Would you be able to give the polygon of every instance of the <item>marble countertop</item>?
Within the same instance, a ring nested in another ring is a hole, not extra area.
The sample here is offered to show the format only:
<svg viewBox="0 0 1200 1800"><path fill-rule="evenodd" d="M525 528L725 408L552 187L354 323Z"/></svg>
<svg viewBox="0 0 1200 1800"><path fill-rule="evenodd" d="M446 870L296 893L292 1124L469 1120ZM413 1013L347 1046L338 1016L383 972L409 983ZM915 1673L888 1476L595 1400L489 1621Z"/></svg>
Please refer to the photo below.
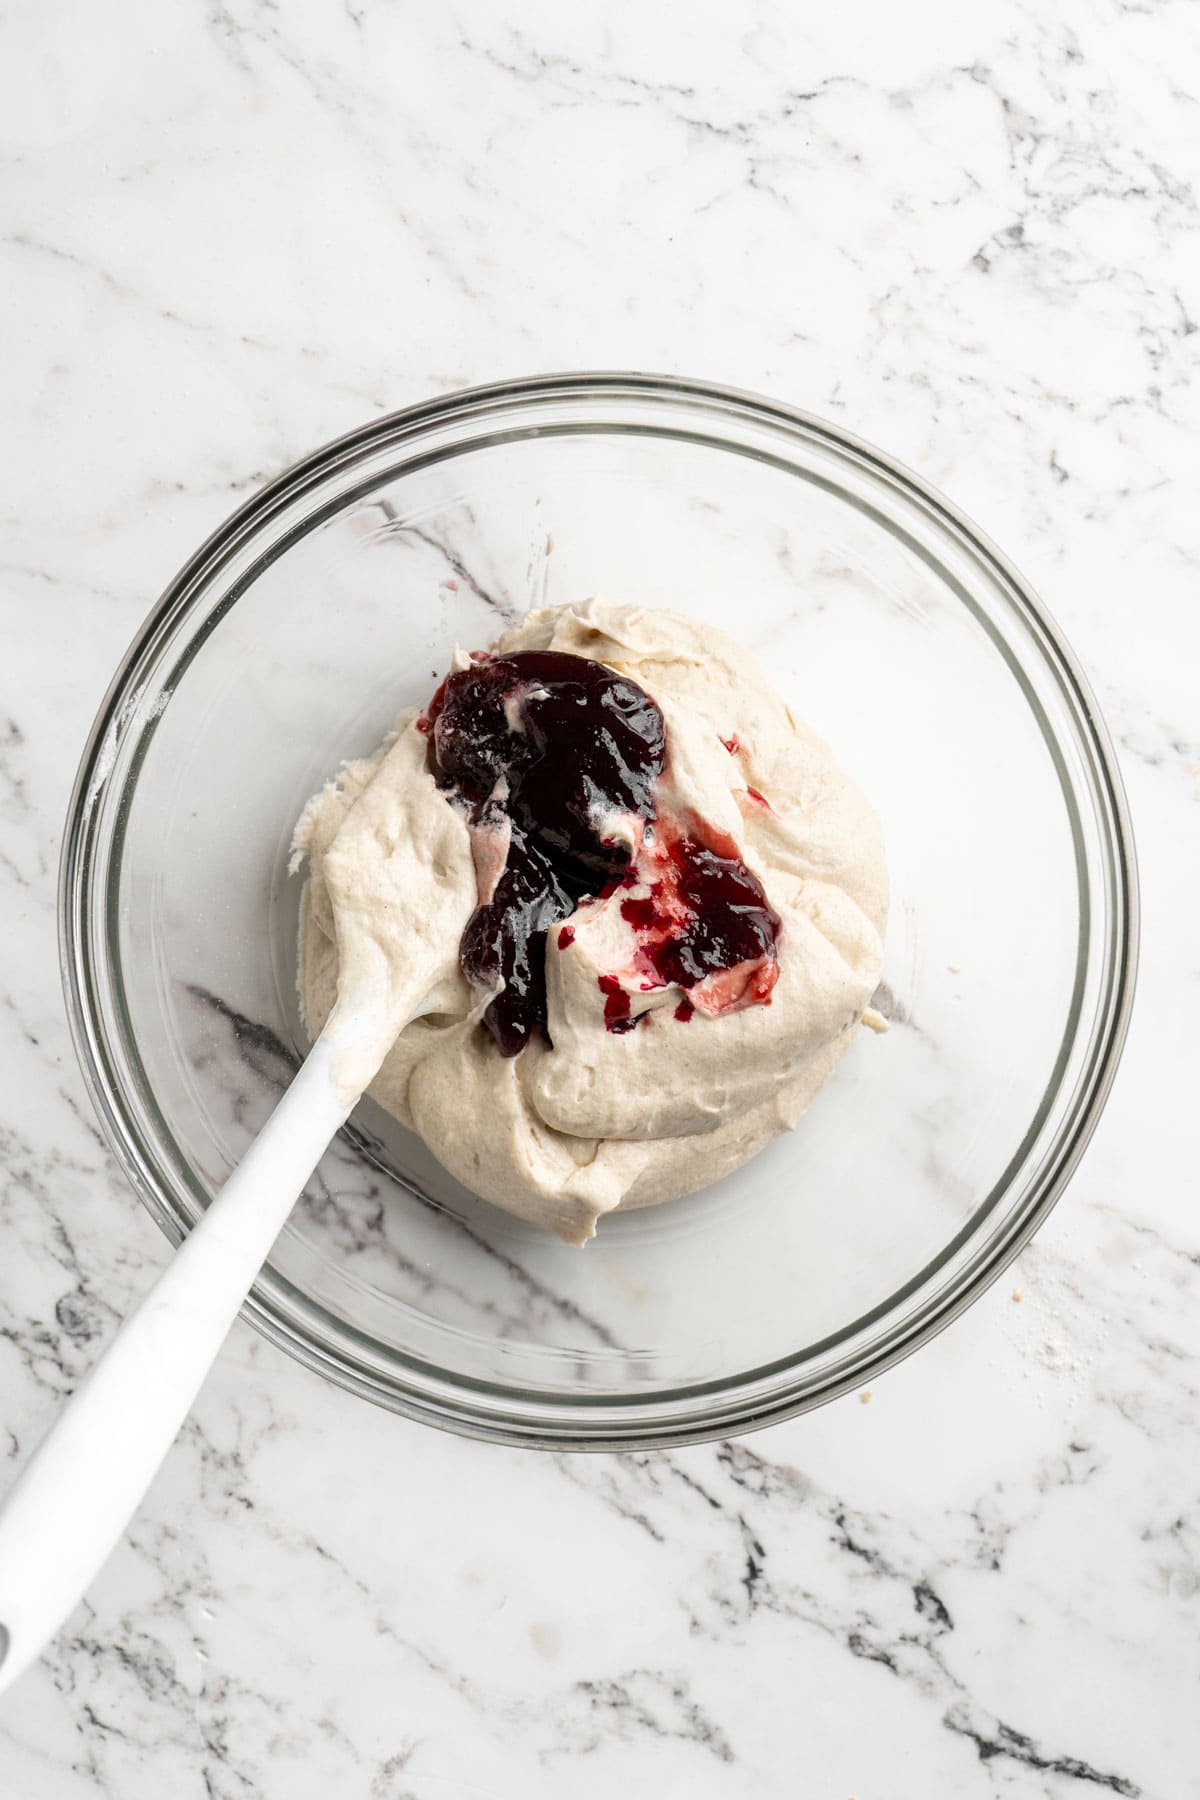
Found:
<svg viewBox="0 0 1200 1800"><path fill-rule="evenodd" d="M13 1470L168 1252L104 1149L75 1067L59 992L54 869L73 767L113 666L167 577L232 507L300 453L368 417L454 386L550 368L626 367L686 373L763 390L844 423L924 473L978 520L1041 590L1089 672L1118 744L1138 836L1144 901L1143 973L1126 1060L1098 1134L1065 1198L1016 1266L957 1325L866 1393L745 1440L667 1454L565 1457L490 1449L409 1425L333 1390L239 1325L123 1546L44 1662L0 1704L0 1793L16 1800L380 1800L635 1795L823 1800L1200 1795L1199 1221L1195 1168L1200 619L1196 444L1200 433L1200 30L1181 0L999 0L909 9L530 4L397 7L380 1L155 6L10 8L0 28L7 176L0 193L5 437L0 590L0 1054L0 1455Z"/></svg>

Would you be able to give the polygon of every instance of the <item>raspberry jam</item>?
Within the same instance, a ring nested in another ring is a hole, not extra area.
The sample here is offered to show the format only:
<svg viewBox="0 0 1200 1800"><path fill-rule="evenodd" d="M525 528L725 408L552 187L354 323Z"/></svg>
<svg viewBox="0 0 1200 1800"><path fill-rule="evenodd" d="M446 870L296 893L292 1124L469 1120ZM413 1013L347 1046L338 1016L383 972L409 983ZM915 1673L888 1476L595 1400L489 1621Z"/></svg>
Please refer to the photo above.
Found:
<svg viewBox="0 0 1200 1800"><path fill-rule="evenodd" d="M504 984L483 1015L502 1055L516 1056L536 1031L546 1032L546 934L592 896L608 897L635 885L646 890L619 902L636 942L634 973L644 991L673 984L685 989L674 1016L684 1022L698 1009L713 1014L755 1001L767 1003L777 974L775 947L780 924L758 880L739 858L733 840L657 813L656 788L668 755L662 711L639 686L595 661L558 652L538 651L475 661L443 682L417 726L428 736L438 783L469 807L472 828L494 830L501 815L510 823L507 858L488 900L477 907L461 939L460 960L467 977L478 985ZM630 997L615 974L599 975L606 1027L617 1034L634 1028ZM575 927L561 924L556 938L560 950L574 942Z"/></svg>
<svg viewBox="0 0 1200 1800"><path fill-rule="evenodd" d="M515 1056L546 1019L545 952L547 930L573 912L578 902L630 867L638 831L607 836L622 815L644 822L654 814L653 790L665 761L665 725L659 708L641 688L595 661L542 650L481 661L445 680L423 720L443 784L454 789L472 808L473 822L487 808L503 807L513 825L507 863L489 902L477 908L462 939L460 957L467 978L483 985L505 984L484 1016L502 1054Z"/></svg>
<svg viewBox="0 0 1200 1800"><path fill-rule="evenodd" d="M720 1012L745 999L767 1001L777 976L776 945L781 924L756 876L742 863L729 839L706 843L697 835L679 833L667 819L659 819L640 859L640 871L650 890L646 898L630 896L621 902L621 913L637 934L635 972L650 977L651 986L675 985L688 991L707 981L714 990L705 1011ZM710 978L734 970L744 973L745 985L735 990L731 983L718 990Z"/></svg>

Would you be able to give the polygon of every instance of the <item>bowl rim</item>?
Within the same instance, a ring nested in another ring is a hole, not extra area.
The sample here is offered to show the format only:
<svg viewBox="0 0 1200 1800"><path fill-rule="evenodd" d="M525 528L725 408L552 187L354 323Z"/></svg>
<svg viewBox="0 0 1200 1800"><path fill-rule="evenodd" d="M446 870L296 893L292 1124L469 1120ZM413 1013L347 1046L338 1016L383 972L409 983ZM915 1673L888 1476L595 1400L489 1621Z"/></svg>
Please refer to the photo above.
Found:
<svg viewBox="0 0 1200 1800"><path fill-rule="evenodd" d="M796 1374L800 1350L771 1392L740 1371L728 1385L706 1384L704 1410L682 1414L670 1403L697 1390L657 1390L638 1398L559 1397L485 1386L455 1376L407 1387L349 1356L341 1346L336 1355L277 1316L257 1282L239 1315L313 1371L400 1414L460 1434L511 1445L567 1450L646 1449L706 1441L776 1423L862 1386L940 1333L1001 1275L1055 1206L1097 1126L1124 1048L1133 1003L1139 947L1139 892L1132 823L1114 749L1091 688L1074 653L1039 596L999 549L957 506L896 458L822 417L748 390L676 376L608 370L547 373L458 389L380 416L325 443L262 486L218 526L183 565L140 626L108 685L85 745L70 799L59 867L58 938L66 1010L77 1060L106 1140L142 1203L175 1245L189 1229L161 1191L104 1049L106 1030L92 992L88 948L92 820L138 697L137 671L154 659L155 647L186 614L207 577L280 509L295 502L308 487L378 446L499 408L597 397L675 403L735 413L830 445L883 474L920 503L942 528L987 563L1030 630L1039 655L1072 698L1079 740L1103 801L1103 858L1113 900L1110 942L1102 967L1106 988L1073 1125L1014 1216L1008 1218L915 1314L899 1318L861 1352L814 1379ZM508 1408L473 1405L469 1395L506 1394ZM977 1214L959 1236L969 1242Z"/></svg>

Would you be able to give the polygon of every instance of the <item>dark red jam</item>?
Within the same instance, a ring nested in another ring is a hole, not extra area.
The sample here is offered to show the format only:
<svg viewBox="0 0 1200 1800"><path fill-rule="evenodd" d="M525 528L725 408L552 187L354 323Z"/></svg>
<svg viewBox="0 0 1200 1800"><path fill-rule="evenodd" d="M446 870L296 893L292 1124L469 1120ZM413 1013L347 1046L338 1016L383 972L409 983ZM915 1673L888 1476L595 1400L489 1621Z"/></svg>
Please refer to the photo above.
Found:
<svg viewBox="0 0 1200 1800"><path fill-rule="evenodd" d="M674 1017L686 1022L698 1007L713 1013L769 997L777 974L775 951L780 921L730 838L656 815L655 789L666 759L666 730L660 709L640 687L595 661L543 650L478 661L443 681L418 726L431 738L431 755L440 783L470 807L472 827L493 828L507 820L510 834L506 864L489 899L477 907L463 935L459 954L467 977L480 985L504 984L483 1017L502 1054L515 1056L538 1030L546 1034L546 935L585 899L640 884L649 891L622 899L621 914L633 929L637 946L634 974L645 991L673 984L687 990L729 971L727 987L711 983L695 1001L685 991ZM638 1022L620 977L600 975L607 1029L629 1032ZM604 834L608 822L622 813L646 827L640 854L627 826L620 841ZM561 951L575 941L575 926L561 925L556 940Z"/></svg>
<svg viewBox="0 0 1200 1800"><path fill-rule="evenodd" d="M757 878L735 854L724 853L731 845L713 848L691 835L676 835L661 823L655 837L663 841L655 865L662 873L650 882L649 898L622 901L622 912L639 933L638 964L652 970L660 983L690 989L714 974L766 961L772 969L780 923Z"/></svg>
<svg viewBox="0 0 1200 1800"><path fill-rule="evenodd" d="M574 911L579 901L631 867L632 850L601 835L606 820L622 812L646 821L654 813L653 789L665 763L665 725L659 708L640 687L593 660L542 650L482 661L447 678L424 715L438 772L472 808L472 821L483 823L485 808L502 809L512 823L507 865L490 900L477 908L462 939L461 962L467 977L483 985L505 982L484 1018L503 1055L515 1055L546 1021L545 956L547 931Z"/></svg>
<svg viewBox="0 0 1200 1800"><path fill-rule="evenodd" d="M738 857L735 843L725 835L694 825L690 832L680 831L673 819L659 815L648 829L638 861L638 881L648 892L628 895L619 902L622 916L633 929L636 948L626 976L647 992L670 985L686 990L673 1015L686 1023L699 1008L713 1015L755 1002L768 1004L778 973L776 950L780 921L757 878ZM628 876L608 886L602 897L609 898L630 881ZM606 1006L606 1021L613 1030L613 1017Z"/></svg>
<svg viewBox="0 0 1200 1800"><path fill-rule="evenodd" d="M605 995L604 1017L607 1030L619 1033L630 1030L637 1022L631 1015L631 1000L616 976L602 975L597 979L601 990Z"/></svg>

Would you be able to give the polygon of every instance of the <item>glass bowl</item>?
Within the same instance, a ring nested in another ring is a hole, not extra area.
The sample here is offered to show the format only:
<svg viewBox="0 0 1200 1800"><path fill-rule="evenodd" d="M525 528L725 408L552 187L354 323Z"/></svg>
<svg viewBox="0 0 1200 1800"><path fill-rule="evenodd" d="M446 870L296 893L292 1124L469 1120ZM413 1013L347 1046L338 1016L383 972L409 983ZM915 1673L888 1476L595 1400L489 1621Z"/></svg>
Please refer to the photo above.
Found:
<svg viewBox="0 0 1200 1800"><path fill-rule="evenodd" d="M79 1057L106 1133L138 1193L172 1240L181 1239L246 1149L307 1049L293 985L299 885L286 866L299 809L344 758L372 750L401 708L426 700L456 644L481 647L530 606L603 594L677 608L727 627L758 655L786 701L824 735L880 812L888 845L893 902L879 1005L892 1029L856 1042L808 1118L728 1180L664 1207L606 1218L584 1251L502 1214L457 1185L411 1135L364 1102L309 1184L244 1310L271 1339L346 1388L424 1421L507 1442L568 1448L663 1445L747 1430L815 1405L869 1379L945 1325L992 1281L1048 1213L1096 1125L1127 1027L1136 955L1136 885L1127 813L1110 746L1079 668L1037 599L982 536L923 482L839 429L761 398L684 381L606 374L543 377L454 394L374 422L316 453L265 488L196 553L147 620L108 693L83 759L68 823L60 885L64 980Z"/></svg>

